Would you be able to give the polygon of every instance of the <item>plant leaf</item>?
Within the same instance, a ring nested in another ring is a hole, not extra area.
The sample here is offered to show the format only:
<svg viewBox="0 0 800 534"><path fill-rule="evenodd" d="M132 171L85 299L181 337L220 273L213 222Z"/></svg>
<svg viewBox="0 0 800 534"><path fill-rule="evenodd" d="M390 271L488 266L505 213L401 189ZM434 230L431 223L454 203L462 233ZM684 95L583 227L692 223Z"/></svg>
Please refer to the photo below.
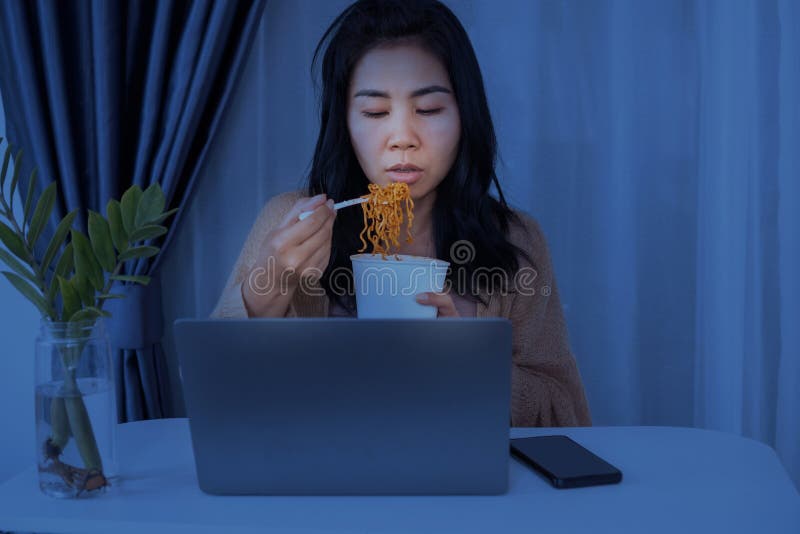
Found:
<svg viewBox="0 0 800 534"><path fill-rule="evenodd" d="M61 255L55 269L55 274L65 277L73 271L75 266L74 257L74 246L72 243L68 243Z"/></svg>
<svg viewBox="0 0 800 534"><path fill-rule="evenodd" d="M129 282L138 283L142 285L148 285L151 279L149 276L141 275L115 275L110 277L111 280Z"/></svg>
<svg viewBox="0 0 800 534"><path fill-rule="evenodd" d="M92 247L101 267L108 272L112 272L116 266L116 257L109 224L100 214L90 210L89 212L88 229Z"/></svg>
<svg viewBox="0 0 800 534"><path fill-rule="evenodd" d="M62 299L63 309L61 318L63 322L74 315L77 311L81 309L81 298L77 289L73 283L60 276L57 277L57 278Z"/></svg>
<svg viewBox="0 0 800 534"><path fill-rule="evenodd" d="M91 244L87 236L78 230L72 229L71 233L74 250L76 274L86 276L96 290L100 291L103 289L104 281L102 269L92 249Z"/></svg>
<svg viewBox="0 0 800 534"><path fill-rule="evenodd" d="M2 170L0 170L0 195L2 195L2 191L6 180L8 167L10 159L12 153L11 146L9 143L6 148L2 166Z"/></svg>
<svg viewBox="0 0 800 534"><path fill-rule="evenodd" d="M127 230L125 230L122 219L121 206L117 200L112 199L107 203L106 212L109 223L112 239L117 250L120 253L125 252L129 247Z"/></svg>
<svg viewBox="0 0 800 534"><path fill-rule="evenodd" d="M131 243L134 243L158 237L167 233L167 228L159 225L146 225L139 228L131 234L129 239Z"/></svg>
<svg viewBox="0 0 800 534"><path fill-rule="evenodd" d="M23 149L20 149L14 158L14 168L10 188L9 201L9 205L13 213L13 207L14 195L15 191L18 181L20 168L20 164L23 153Z"/></svg>
<svg viewBox="0 0 800 534"><path fill-rule="evenodd" d="M52 182L44 191L38 201L31 222L28 234L28 245L33 248L48 220L52 212L56 197L56 182Z"/></svg>
<svg viewBox="0 0 800 534"><path fill-rule="evenodd" d="M123 195L121 201L121 210L123 226L128 234L132 233L135 229L135 219L139 203L143 193L141 189L138 185L134 185L127 190Z"/></svg>
<svg viewBox="0 0 800 534"><path fill-rule="evenodd" d="M149 223L154 219L160 216L165 206L165 198L159 182L153 182L143 193L137 208L135 220L135 227L138 228Z"/></svg>
<svg viewBox="0 0 800 534"><path fill-rule="evenodd" d="M111 317L111 314L109 312L99 309L95 307L87 307L76 312L69 318L69 322L76 322L88 320L93 320L99 317Z"/></svg>
<svg viewBox="0 0 800 534"><path fill-rule="evenodd" d="M23 212L23 229L25 223L29 220L30 210L32 203L35 181L36 181L37 167L32 170L29 180L28 187Z"/></svg>
<svg viewBox="0 0 800 534"><path fill-rule="evenodd" d="M154 256L158 254L159 248L151 246L142 246L138 247L134 247L119 255L119 261L121 262L126 261L137 258L146 258Z"/></svg>
<svg viewBox="0 0 800 534"><path fill-rule="evenodd" d="M53 277L47 292L47 300L52 303L54 301L58 287L57 276L66 277L74 268L74 255L72 243L68 243L64 249L56 265Z"/></svg>
<svg viewBox="0 0 800 534"><path fill-rule="evenodd" d="M46 272L51 262L61 246L64 242L75 218L80 210L76 209L69 213L60 221L44 255L42 262L42 272Z"/></svg>
<svg viewBox="0 0 800 534"><path fill-rule="evenodd" d="M128 295L120 294L105 294L97 296L97 299L101 300L120 299L128 297L126 296Z"/></svg>
<svg viewBox="0 0 800 534"><path fill-rule="evenodd" d="M93 306L95 303L95 291L88 279L84 276L79 275L75 275L71 281L73 285L76 289L84 306Z"/></svg>
<svg viewBox="0 0 800 534"><path fill-rule="evenodd" d="M41 313L46 316L51 316L50 308L47 302L38 291L21 277L13 273L6 271L1 272L17 290L38 308Z"/></svg>
<svg viewBox="0 0 800 534"><path fill-rule="evenodd" d="M24 242L20 236L8 226L1 222L0 223L0 242L2 242L10 252L17 256L21 260L26 261L29 256Z"/></svg>
<svg viewBox="0 0 800 534"><path fill-rule="evenodd" d="M33 284L38 287L39 282L36 277L30 269L22 263L14 256L0 247L0 259L15 273L28 280Z"/></svg>
<svg viewBox="0 0 800 534"><path fill-rule="evenodd" d="M164 213L155 219L149 222L152 224L160 224L169 217L179 211L179 208L174 208Z"/></svg>

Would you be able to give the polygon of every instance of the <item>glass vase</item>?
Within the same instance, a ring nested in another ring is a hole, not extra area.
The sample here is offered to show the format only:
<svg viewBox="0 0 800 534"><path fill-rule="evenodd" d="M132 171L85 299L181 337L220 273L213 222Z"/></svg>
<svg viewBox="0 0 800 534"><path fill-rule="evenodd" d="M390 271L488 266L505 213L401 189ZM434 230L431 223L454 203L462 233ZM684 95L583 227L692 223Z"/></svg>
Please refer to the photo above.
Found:
<svg viewBox="0 0 800 534"><path fill-rule="evenodd" d="M36 340L35 367L36 454L40 489L50 497L71 498L103 494L118 481L118 473L116 443L117 413L110 345L102 319L69 323L53 322L43 318L39 335Z"/></svg>

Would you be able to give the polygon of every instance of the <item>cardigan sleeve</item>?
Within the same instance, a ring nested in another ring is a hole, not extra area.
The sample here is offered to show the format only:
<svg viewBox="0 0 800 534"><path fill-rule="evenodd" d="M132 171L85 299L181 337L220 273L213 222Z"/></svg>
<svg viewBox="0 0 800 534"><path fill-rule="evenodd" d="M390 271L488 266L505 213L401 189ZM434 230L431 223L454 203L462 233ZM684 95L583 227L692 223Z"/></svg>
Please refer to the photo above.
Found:
<svg viewBox="0 0 800 534"><path fill-rule="evenodd" d="M273 197L262 209L252 227L215 308L211 315L212 318L249 318L249 314L245 304L242 292L242 287L258 259L259 251L267 234L279 225L296 200L303 195L299 192L288 192ZM296 317L295 305L291 304L285 317Z"/></svg>
<svg viewBox="0 0 800 534"><path fill-rule="evenodd" d="M529 269L528 276L519 276L513 290L509 315L513 332L512 361L512 426L574 426L591 425L590 413L576 362L569 345L568 335L547 245L537 221L523 215L526 231L517 244L529 253L534 264L521 260L520 268Z"/></svg>

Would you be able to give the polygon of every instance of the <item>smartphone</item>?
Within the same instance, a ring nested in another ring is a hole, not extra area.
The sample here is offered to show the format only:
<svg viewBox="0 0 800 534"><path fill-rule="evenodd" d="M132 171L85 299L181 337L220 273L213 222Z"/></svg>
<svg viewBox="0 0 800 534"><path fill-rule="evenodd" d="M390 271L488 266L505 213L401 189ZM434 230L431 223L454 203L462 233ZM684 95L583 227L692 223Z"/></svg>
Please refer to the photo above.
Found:
<svg viewBox="0 0 800 534"><path fill-rule="evenodd" d="M548 478L553 486L560 489L619 483L622 479L622 472L618 469L568 437L563 435L511 439L511 454L531 466L543 475Z"/></svg>

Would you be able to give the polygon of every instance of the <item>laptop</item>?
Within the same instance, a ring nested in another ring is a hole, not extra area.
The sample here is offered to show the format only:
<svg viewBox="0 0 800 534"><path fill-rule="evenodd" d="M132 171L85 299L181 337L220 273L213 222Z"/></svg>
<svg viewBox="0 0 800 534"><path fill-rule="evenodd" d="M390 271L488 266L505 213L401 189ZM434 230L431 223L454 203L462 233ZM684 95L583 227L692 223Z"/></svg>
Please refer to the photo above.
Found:
<svg viewBox="0 0 800 534"><path fill-rule="evenodd" d="M179 319L174 329L199 484L205 493L239 495L371 495L502 494L508 488L512 331L510 321L501 318L459 319L412 319L285 318L279 319Z"/></svg>

